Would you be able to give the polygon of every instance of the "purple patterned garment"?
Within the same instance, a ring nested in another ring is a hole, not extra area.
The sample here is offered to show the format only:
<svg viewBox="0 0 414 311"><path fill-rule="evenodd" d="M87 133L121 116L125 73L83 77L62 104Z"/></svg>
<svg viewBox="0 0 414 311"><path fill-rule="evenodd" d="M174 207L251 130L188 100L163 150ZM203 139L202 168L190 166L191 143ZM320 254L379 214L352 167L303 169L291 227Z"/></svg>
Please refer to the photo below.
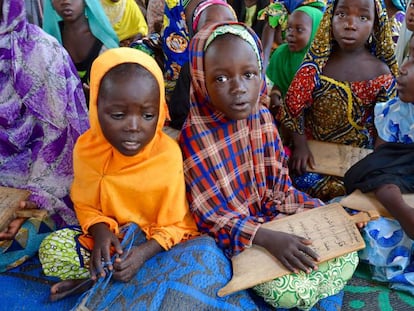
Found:
<svg viewBox="0 0 414 311"><path fill-rule="evenodd" d="M63 220L67 224L76 224L77 221L69 199L69 192L73 176L72 161L72 152L76 139L89 127L87 110L83 90L76 71L68 54L58 42L38 27L27 22L24 0L3 0L2 16L0 14L0 185L26 189L32 192L30 199L40 207L60 217L53 218Z"/></svg>

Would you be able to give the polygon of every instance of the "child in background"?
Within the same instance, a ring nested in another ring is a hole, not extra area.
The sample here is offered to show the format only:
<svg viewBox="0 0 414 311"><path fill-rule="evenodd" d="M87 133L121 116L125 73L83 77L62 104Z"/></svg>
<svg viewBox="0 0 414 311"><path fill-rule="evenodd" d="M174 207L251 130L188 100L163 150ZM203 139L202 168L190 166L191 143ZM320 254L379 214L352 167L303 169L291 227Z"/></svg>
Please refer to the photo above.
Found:
<svg viewBox="0 0 414 311"><path fill-rule="evenodd" d="M91 128L79 138L74 150L74 180L71 191L71 196L82 231L70 229L63 229L47 237L42 243L39 255L45 274L58 277L64 280L51 287L51 300L62 298L78 284L89 278L93 280L106 275L104 267L113 272L113 277L117 280L128 282L148 259L197 233L196 225L190 214L185 196L185 187L181 152L176 142L161 131L167 114L165 102L162 73L154 59L143 52L128 48L106 50L93 64L91 75L91 94L90 117ZM134 246L128 253L112 262L110 257L115 254L122 255L126 250L120 248L120 227L131 222L136 223L146 235L147 241L139 246Z"/></svg>
<svg viewBox="0 0 414 311"><path fill-rule="evenodd" d="M101 0L102 6L110 22L118 37L121 46L129 46L130 43L142 38L148 34L148 27L144 16L135 0Z"/></svg>
<svg viewBox="0 0 414 311"><path fill-rule="evenodd" d="M283 100L286 94L288 88L294 76L311 44L323 15L320 9L307 5L299 7L292 12L288 19L288 23L286 35L287 42L278 47L276 51L272 55L268 66L266 70L266 74L273 84L270 94L270 109L275 116L278 107L283 104Z"/></svg>
<svg viewBox="0 0 414 311"><path fill-rule="evenodd" d="M390 22L391 26L392 38L394 43L397 44L402 24L404 23L406 7L406 3L405 0L384 0L385 7L387 12L388 18Z"/></svg>
<svg viewBox="0 0 414 311"><path fill-rule="evenodd" d="M339 293L352 274L358 262L356 252L333 260L341 267L335 277L331 270L332 260L317 266L318 256L309 246L312 241L291 234L264 229L261 225L276 218L298 213L322 205L321 201L295 189L291 183L287 166L287 159L271 114L263 104L266 97L266 90L263 69L261 44L255 32L242 23L229 22L209 25L200 30L191 41L190 52L192 82L190 111L179 140L184 156L184 170L190 209L200 230L214 237L218 245L228 257L235 256L253 244L264 247L288 269L293 272L308 272L285 276L282 282L272 281L258 285L255 290L275 307L283 307L281 301L292 307L310 308L321 299ZM310 285L301 293L297 286L304 282ZM341 269L348 265L349 275ZM271 298L284 296L278 302ZM231 50L233 57L226 57ZM296 282L298 277L307 279Z"/></svg>
<svg viewBox="0 0 414 311"><path fill-rule="evenodd" d="M95 58L106 49L119 47L119 40L106 15L99 0L73 0L69 2L62 0L46 0L44 3L44 12L43 29L48 33L53 36L65 47L72 59L75 65L84 87L85 94L87 97L87 104L89 104L88 96L89 96L88 86L91 66Z"/></svg>
<svg viewBox="0 0 414 311"><path fill-rule="evenodd" d="M311 6L320 9L322 13L326 6L326 1L322 0L293 0L281 1L273 0L265 8L258 12L258 19L266 21L264 25L261 40L263 45L264 55L264 67L267 68L270 57L274 50L278 48L285 41L285 37L288 15L292 13L296 9L302 5Z"/></svg>
<svg viewBox="0 0 414 311"><path fill-rule="evenodd" d="M414 268L413 254L414 224L414 208L403 199L402 193L414 193L414 90L412 86L414 82L414 37L409 41L409 53L408 57L400 68L397 83L398 96L385 103L378 103L375 107L375 123L378 135L375 151L349 169L344 178L348 193L356 189L366 192L373 191L378 199L395 219L383 218L369 222L363 230L363 234L366 241L366 247L360 254L360 258L371 266L374 280L390 283L391 288L407 291L414 295L414 278L412 272Z"/></svg>
<svg viewBox="0 0 414 311"><path fill-rule="evenodd" d="M191 37L201 29L205 24L223 21L237 21L237 17L231 6L225 2L220 0L192 0L186 8L186 16ZM180 131L188 114L190 103L190 91L191 77L190 73L189 62L186 62L182 67L175 87L168 104L171 119L169 126Z"/></svg>
<svg viewBox="0 0 414 311"><path fill-rule="evenodd" d="M291 83L286 96L284 108L277 117L279 122L289 130L293 141L290 167L297 176L294 181L298 188L325 201L346 194L342 178L306 172L307 165L314 166L313 156L307 144L308 139L323 141L363 148L373 148L376 135L374 124L373 111L376 102L386 101L395 96L395 78L397 68L387 15L379 0L338 0L328 6L312 44L301 66Z"/></svg>

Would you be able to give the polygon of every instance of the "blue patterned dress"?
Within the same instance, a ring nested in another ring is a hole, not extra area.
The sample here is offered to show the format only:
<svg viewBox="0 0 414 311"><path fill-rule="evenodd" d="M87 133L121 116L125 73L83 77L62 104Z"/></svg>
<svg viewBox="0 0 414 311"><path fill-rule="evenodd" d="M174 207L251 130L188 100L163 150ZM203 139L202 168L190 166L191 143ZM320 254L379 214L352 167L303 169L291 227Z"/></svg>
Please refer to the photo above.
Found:
<svg viewBox="0 0 414 311"><path fill-rule="evenodd" d="M385 218L381 218L374 221L370 221L367 226L363 229L363 236L366 243L366 248L360 252L360 259L370 265L373 275L373 279L383 282L390 282L390 288L407 291L414 295L414 264L412 256L413 252L413 241L405 233L397 220ZM387 142L396 142L409 144L414 142L414 104L402 102L398 97L383 103L378 103L375 108L375 124L380 138Z"/></svg>

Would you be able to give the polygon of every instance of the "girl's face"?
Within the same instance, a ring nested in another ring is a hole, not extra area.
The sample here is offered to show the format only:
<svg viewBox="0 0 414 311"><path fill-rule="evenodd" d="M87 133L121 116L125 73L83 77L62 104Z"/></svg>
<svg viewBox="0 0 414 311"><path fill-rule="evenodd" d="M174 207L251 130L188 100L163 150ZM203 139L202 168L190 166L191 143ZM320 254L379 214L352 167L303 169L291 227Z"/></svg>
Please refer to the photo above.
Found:
<svg viewBox="0 0 414 311"><path fill-rule="evenodd" d="M338 0L333 16L332 25L333 36L339 46L343 50L355 50L364 47L368 39L372 32L375 20L375 8L374 1L370 0Z"/></svg>
<svg viewBox="0 0 414 311"><path fill-rule="evenodd" d="M223 35L214 40L207 49L204 60L206 86L208 94L212 104L215 108L223 113L229 118L233 120L239 120L248 118L258 101L261 84L261 74L257 57L251 46L244 40L234 35ZM233 51L229 57L228 51Z"/></svg>
<svg viewBox="0 0 414 311"><path fill-rule="evenodd" d="M411 31L414 31L414 1L410 1L407 7L405 19L407 29Z"/></svg>
<svg viewBox="0 0 414 311"><path fill-rule="evenodd" d="M401 66L399 70L399 75L397 78L397 89L399 98L403 101L406 102L414 103L414 88L412 87L414 84L414 37L411 37L409 44L409 54Z"/></svg>
<svg viewBox="0 0 414 311"><path fill-rule="evenodd" d="M55 10L61 18L65 21L69 22L77 20L80 17L84 15L85 6L84 1L85 0L52 0L52 5Z"/></svg>
<svg viewBox="0 0 414 311"><path fill-rule="evenodd" d="M126 156L133 156L139 153L154 137L157 125L159 112L159 89L155 79L147 76L142 76L137 73L129 75L123 78L111 80L105 91L105 96L99 97L98 104L98 118L103 134L109 143L122 154Z"/></svg>
<svg viewBox="0 0 414 311"><path fill-rule="evenodd" d="M288 19L287 36L287 41L290 52L298 52L304 49L307 45L310 39L311 34L312 30L312 21L310 17L305 13L301 11L295 11L290 15Z"/></svg>

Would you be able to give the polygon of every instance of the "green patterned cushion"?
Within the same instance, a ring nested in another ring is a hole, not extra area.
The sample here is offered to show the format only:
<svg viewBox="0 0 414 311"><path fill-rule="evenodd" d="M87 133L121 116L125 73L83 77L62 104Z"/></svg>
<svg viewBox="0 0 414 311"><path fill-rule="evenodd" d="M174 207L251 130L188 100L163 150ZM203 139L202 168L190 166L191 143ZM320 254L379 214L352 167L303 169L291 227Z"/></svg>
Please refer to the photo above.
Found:
<svg viewBox="0 0 414 311"><path fill-rule="evenodd" d="M268 303L274 307L279 308L291 308L296 307L302 310L310 310L319 300L338 293L343 289L347 282L352 276L358 264L358 257L357 252L353 252L346 255L336 258L330 260L320 264L317 271L313 271L309 274L302 272L295 274L289 274L271 281L263 283L253 287L254 291Z"/></svg>

